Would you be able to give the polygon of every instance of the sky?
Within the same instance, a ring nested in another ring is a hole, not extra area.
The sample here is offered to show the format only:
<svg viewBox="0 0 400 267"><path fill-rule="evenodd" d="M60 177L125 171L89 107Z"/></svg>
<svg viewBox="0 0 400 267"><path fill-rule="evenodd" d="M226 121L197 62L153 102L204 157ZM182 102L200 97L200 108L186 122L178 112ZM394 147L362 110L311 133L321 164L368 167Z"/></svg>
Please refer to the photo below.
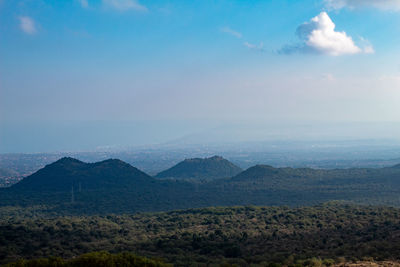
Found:
<svg viewBox="0 0 400 267"><path fill-rule="evenodd" d="M0 152L20 152L86 148L112 144L131 145L163 142L190 134L226 124L253 122L258 125L304 123L313 123L317 125L363 123L400 125L400 0L257 0L247 1L203 0L193 1L175 0L75 0L55 1L33 0L0 0Z"/></svg>

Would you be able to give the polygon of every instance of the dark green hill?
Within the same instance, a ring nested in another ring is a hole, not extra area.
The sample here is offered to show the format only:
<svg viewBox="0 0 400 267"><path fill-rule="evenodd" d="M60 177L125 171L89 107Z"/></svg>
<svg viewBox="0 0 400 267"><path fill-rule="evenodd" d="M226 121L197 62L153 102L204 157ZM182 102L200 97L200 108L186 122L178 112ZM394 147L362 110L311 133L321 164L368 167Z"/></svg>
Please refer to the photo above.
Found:
<svg viewBox="0 0 400 267"><path fill-rule="evenodd" d="M214 205L287 205L292 206L311 205L333 200L343 200L366 204L379 204L395 206L400 206L400 202L398 196L400 193L400 169L396 168L366 169L340 169L328 170L304 168L276 168L266 165L258 165L249 168L236 176L230 179L215 180L208 183L203 186L203 193L208 200L212 200Z"/></svg>
<svg viewBox="0 0 400 267"><path fill-rule="evenodd" d="M275 168L265 165L258 165L248 169L233 178L228 182L231 184L251 186L260 190L264 189L285 190L294 192L299 191L335 194L339 195L344 193L353 195L348 195L349 199L355 195L369 191L391 193L390 188L394 190L400 190L400 168L362 169L335 169L331 170L304 168ZM341 199L340 197L334 199Z"/></svg>
<svg viewBox="0 0 400 267"><path fill-rule="evenodd" d="M180 208L188 207L188 203L184 201L191 198L190 193L194 190L194 186L188 182L161 181L154 178L121 160L111 159L95 163L85 163L72 158L63 158L53 163L48 165L9 188L0 189L0 202L2 206L9 205L19 205L28 206L45 204L54 206L56 212L63 211L82 214L83 213L132 212L154 210L165 210L173 207Z"/></svg>
<svg viewBox="0 0 400 267"><path fill-rule="evenodd" d="M368 186L377 185L385 187L391 185L396 186L400 186L400 168L362 169L352 168L354 169L336 169L330 170L322 169L300 168L276 168L266 165L257 165L247 169L230 180L231 183L250 183L260 185L267 187L283 188L296 190L330 186L348 187L351 185L366 185Z"/></svg>
<svg viewBox="0 0 400 267"><path fill-rule="evenodd" d="M144 211L156 211L213 206L258 205L284 205L295 206L315 204L333 200L343 200L366 204L379 204L400 206L400 168L362 169L343 169L327 170L304 168L276 168L266 165L258 165L250 168L231 178L219 179L211 179L202 183L192 182L176 179L155 179L134 167L120 160L112 159L96 163L86 163L70 158L64 158L47 166L11 187L0 189L0 206L16 206L51 205L56 213L89 214L122 213ZM186 161L184 165L189 166L194 162L197 167L204 160L195 159ZM206 161L218 162L226 160L218 157L214 157Z"/></svg>
<svg viewBox="0 0 400 267"><path fill-rule="evenodd" d="M35 173L27 177L18 183L12 186L12 190L40 191L50 191L54 192L65 191L71 191L73 186L77 190L83 190L106 189L124 187L134 184L140 183L144 184L153 181L154 179L136 168L118 159L111 159L95 163L85 163L76 159L70 158L63 158L55 162L46 166Z"/></svg>
<svg viewBox="0 0 400 267"><path fill-rule="evenodd" d="M255 180L262 179L266 177L270 177L270 178L278 176L282 174L281 169L275 168L271 166L267 165L257 165L252 167L251 167L232 178L234 180L245 180L250 179Z"/></svg>
<svg viewBox="0 0 400 267"><path fill-rule="evenodd" d="M243 170L229 161L219 156L214 156L209 158L199 158L187 159L181 162L167 170L163 171L156 175L157 178L165 178L188 179L202 179L206 180L231 177L236 175Z"/></svg>

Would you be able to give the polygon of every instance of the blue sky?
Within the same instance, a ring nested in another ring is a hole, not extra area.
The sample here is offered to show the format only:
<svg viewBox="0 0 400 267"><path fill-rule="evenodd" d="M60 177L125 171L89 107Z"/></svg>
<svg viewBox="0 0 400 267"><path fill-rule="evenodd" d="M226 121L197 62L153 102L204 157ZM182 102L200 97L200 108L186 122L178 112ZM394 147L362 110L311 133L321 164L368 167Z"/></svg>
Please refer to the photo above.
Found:
<svg viewBox="0 0 400 267"><path fill-rule="evenodd" d="M54 128L61 123L75 125L85 122L127 122L131 121L152 122L180 121L184 124L200 121L227 122L243 121L272 122L280 121L367 122L400 122L400 0L336 0L216 1L86 0L54 1L32 0L0 0L0 120L3 130L3 142L12 147L16 141L12 137L16 131L35 125L51 124ZM159 141L180 135L178 131L165 136L152 139Z"/></svg>

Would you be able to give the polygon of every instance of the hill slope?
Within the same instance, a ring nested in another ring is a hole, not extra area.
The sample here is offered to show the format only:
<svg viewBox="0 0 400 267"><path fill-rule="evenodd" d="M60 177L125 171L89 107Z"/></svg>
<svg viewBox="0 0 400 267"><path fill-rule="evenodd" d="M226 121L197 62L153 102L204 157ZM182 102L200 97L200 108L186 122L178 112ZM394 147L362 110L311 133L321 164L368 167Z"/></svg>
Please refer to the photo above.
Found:
<svg viewBox="0 0 400 267"><path fill-rule="evenodd" d="M227 160L223 158L218 156L207 158L199 158L187 159L181 162L167 170L163 171L156 175L157 178L166 178L189 179L203 179L207 180L214 179L231 177L236 175L242 171L240 168Z"/></svg>
<svg viewBox="0 0 400 267"><path fill-rule="evenodd" d="M190 199L189 193L194 190L192 185L184 182L162 181L155 179L134 167L122 161L115 159L111 159L95 163L85 163L72 158L63 158L53 163L48 165L9 188L0 189L0 205L23 205L28 206L45 204L55 206L56 211L70 211L74 213L85 213L132 212L152 210L164 210L173 207L183 208L187 207L182 199Z"/></svg>
<svg viewBox="0 0 400 267"><path fill-rule="evenodd" d="M71 191L72 187L78 190L108 189L113 188L124 187L133 183L149 183L154 179L136 168L120 160L115 159L111 159L95 163L85 163L76 159L66 157L46 166L35 173L27 177L12 187L13 190L44 191Z"/></svg>
<svg viewBox="0 0 400 267"><path fill-rule="evenodd" d="M230 182L242 184L251 183L258 186L265 187L297 190L304 189L318 188L330 186L343 187L348 187L352 185L365 185L391 186L400 187L400 168L363 169L334 169L330 170L322 169L300 168L276 168L266 165L257 165L249 168L231 179Z"/></svg>

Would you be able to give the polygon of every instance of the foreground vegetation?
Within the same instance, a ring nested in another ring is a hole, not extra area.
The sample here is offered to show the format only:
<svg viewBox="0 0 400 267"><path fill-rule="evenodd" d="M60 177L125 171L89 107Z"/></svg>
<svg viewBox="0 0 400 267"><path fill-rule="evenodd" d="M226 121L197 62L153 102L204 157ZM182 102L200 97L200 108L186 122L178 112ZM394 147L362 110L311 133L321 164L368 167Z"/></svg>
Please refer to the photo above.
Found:
<svg viewBox="0 0 400 267"><path fill-rule="evenodd" d="M2 263L14 262L21 258L40 258L52 256L66 258L72 258L81 254L96 251L107 251L112 253L129 252L153 258L163 258L167 262L179 266L217 264L225 263L243 265L255 264L266 265L273 263L311 265L311 258L315 262L327 265L347 260L400 260L400 209L393 208L357 206L340 203L330 203L323 205L299 208L277 207L243 207L195 209L180 211L126 215L44 217L37 212L32 219L32 210L28 210L28 216L24 216L24 211L14 208L1 208L0 235L0 257Z"/></svg>
<svg viewBox="0 0 400 267"><path fill-rule="evenodd" d="M99 252L88 253L75 258L66 260L58 257L40 258L41 259L23 260L23 259L13 263L6 264L5 267L115 267L119 266L130 267L172 267L174 264L167 264L162 261L137 256L131 253L126 253L112 254L103 251ZM305 266L316 267L385 267L400 267L400 262L388 261L375 261L371 260L367 261L345 262L341 261L335 262L332 260L323 260L316 258L304 260L299 260L294 263L289 262L284 264L268 263L261 264L261 266L268 267L278 267L282 266L289 267L301 267ZM236 264L223 263L219 264L213 264L210 266L231 267L239 266ZM190 266L198 266L198 264L194 263ZM256 264L252 264L249 266L259 266Z"/></svg>
<svg viewBox="0 0 400 267"><path fill-rule="evenodd" d="M99 267L103 266L106 267L118 266L141 267L145 266L148 267L168 267L173 266L158 260L154 260L143 257L140 257L130 253L111 254L107 252L95 252L82 255L76 258L65 260L61 258L57 257L43 258L39 259L27 260L20 260L14 263L7 264L6 267L29 267L33 266L48 267L70 267L74 266L95 267Z"/></svg>

